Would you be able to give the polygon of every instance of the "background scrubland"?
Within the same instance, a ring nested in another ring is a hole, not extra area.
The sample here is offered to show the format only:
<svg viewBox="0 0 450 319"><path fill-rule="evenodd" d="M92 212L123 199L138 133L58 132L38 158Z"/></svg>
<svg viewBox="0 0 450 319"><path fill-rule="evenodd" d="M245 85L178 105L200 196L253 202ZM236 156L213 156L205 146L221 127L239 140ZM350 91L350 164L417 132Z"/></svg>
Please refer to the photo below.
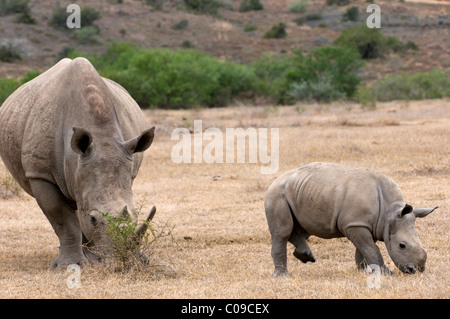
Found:
<svg viewBox="0 0 450 319"><path fill-rule="evenodd" d="M133 187L136 201L144 200L147 210L156 205L155 228L172 230L170 235L159 238L151 248L151 267L127 272L116 271L113 267L92 266L81 269L81 289L69 289L66 283L69 274L65 269L51 270L48 265L58 254L58 240L34 199L21 191L0 161L0 298L448 298L450 294L449 270L450 146L450 42L448 36L450 25L450 1L375 1L382 9L382 29L370 30L364 26L368 1L207 0L123 0L79 1L85 25L79 30L67 30L64 25L67 14L61 9L74 1L22 0L18 1L0 0L0 104L19 86L47 69L63 57L87 56L103 76L111 78L123 85L142 107L149 124L157 126L155 140L147 152ZM390 260L383 243L378 243L393 276L382 276L380 289L368 289L366 274L356 271L353 245L345 239L325 240L313 237L308 240L318 262L303 264L288 253L289 277L273 278L269 235L263 207L266 189L275 178L285 171L314 161L326 161L373 168L393 178L401 188L408 203L418 207L440 207L433 214L416 222L417 231L428 256L426 272L410 276L401 273ZM193 132L193 120L202 120L203 128L280 128L280 168L276 174L260 175L260 164L175 164L169 155L175 142L169 138L176 127L184 127Z"/></svg>

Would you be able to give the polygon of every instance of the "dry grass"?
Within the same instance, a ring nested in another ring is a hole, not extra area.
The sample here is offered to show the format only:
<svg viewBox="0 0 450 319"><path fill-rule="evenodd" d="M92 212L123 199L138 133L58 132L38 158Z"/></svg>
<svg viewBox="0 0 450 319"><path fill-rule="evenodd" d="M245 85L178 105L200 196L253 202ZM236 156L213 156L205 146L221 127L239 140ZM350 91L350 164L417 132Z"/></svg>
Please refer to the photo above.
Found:
<svg viewBox="0 0 450 319"><path fill-rule="evenodd" d="M154 220L174 227L171 237L162 238L155 246L152 256L154 266L142 271L116 273L103 265L81 269L81 289L69 289L66 284L69 273L64 270L49 270L49 264L58 254L58 241L48 222L32 198L24 194L0 200L0 298L449 298L450 282L447 276L450 269L449 211L450 205L450 131L449 100L414 102L407 105L395 102L382 104L374 111L363 111L356 105L301 105L297 107L208 109L189 111L146 111L149 122L157 126L155 141L145 156L143 164L134 185L135 199L140 200L148 193L147 206L157 205L158 210ZM368 289L366 275L355 270L353 245L345 239L322 240L311 236L309 244L317 259L315 264L302 264L289 253L288 266L291 274L286 278L272 278L273 267L270 255L270 238L263 208L265 192L270 183L284 171L314 161L329 161L350 165L374 168L396 180L403 191L406 201L414 206L440 206L438 210L427 218L417 221L416 226L423 245L429 254L425 273L408 276L397 270L389 257L383 243L378 243L387 264L394 272L393 277L382 276L380 289ZM192 127L194 119L203 119L203 127L280 127L280 170L275 175L260 175L260 164L173 164L169 153L176 142L169 139L174 127Z"/></svg>

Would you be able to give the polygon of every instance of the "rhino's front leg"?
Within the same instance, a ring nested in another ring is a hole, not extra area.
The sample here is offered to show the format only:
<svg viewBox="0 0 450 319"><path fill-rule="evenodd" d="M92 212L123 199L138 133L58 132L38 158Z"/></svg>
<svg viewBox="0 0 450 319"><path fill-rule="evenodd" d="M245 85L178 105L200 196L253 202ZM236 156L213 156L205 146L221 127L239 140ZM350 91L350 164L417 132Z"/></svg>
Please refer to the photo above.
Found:
<svg viewBox="0 0 450 319"><path fill-rule="evenodd" d="M378 246L374 243L373 237L371 233L367 228L363 227L349 227L346 232L348 239L354 244L356 248L355 259L358 269L362 270L366 269L367 265L376 265L380 267L382 273L389 275L393 273L385 266L384 261Z"/></svg>
<svg viewBox="0 0 450 319"><path fill-rule="evenodd" d="M57 186L47 181L39 179L31 179L30 183L33 195L41 209L48 219L60 241L59 253L59 257L52 262L53 267L71 264L81 264L89 262L82 252L82 233L77 216L74 210L66 201L63 195Z"/></svg>

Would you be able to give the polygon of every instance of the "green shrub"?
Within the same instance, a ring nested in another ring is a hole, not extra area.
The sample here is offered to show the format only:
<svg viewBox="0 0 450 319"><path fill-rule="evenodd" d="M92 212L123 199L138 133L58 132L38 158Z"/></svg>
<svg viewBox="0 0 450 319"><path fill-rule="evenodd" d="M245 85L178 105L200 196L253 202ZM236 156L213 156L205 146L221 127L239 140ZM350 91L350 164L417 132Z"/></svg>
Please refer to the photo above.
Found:
<svg viewBox="0 0 450 319"><path fill-rule="evenodd" d="M0 61L5 62L13 62L22 58L19 50L11 44L5 44L1 46L0 47Z"/></svg>
<svg viewBox="0 0 450 319"><path fill-rule="evenodd" d="M357 21L359 17L359 11L358 7L354 6L349 8L348 8L342 16L342 20L345 21Z"/></svg>
<svg viewBox="0 0 450 319"><path fill-rule="evenodd" d="M377 81L371 89L372 93L378 101L407 100L436 99L437 98L450 97L450 74L440 70L435 69L427 73L403 74L387 76Z"/></svg>
<svg viewBox="0 0 450 319"><path fill-rule="evenodd" d="M340 46L358 50L362 59L370 59L383 57L385 53L392 51L397 52L407 50L417 50L417 45L413 42L403 43L393 36L384 37L380 30L376 28L368 28L364 25L356 26L343 30L340 36L335 40L335 44Z"/></svg>
<svg viewBox="0 0 450 319"><path fill-rule="evenodd" d="M29 11L29 0L0 0L0 15L5 15L19 13L23 13Z"/></svg>
<svg viewBox="0 0 450 319"><path fill-rule="evenodd" d="M5 101L7 97L17 89L20 85L19 81L15 79L11 78L0 78L0 106Z"/></svg>
<svg viewBox="0 0 450 319"><path fill-rule="evenodd" d="M49 25L62 30L68 30L66 31L72 30L67 27L67 18L71 14L67 12L67 7L56 7L53 11L52 15L49 21ZM81 25L82 28L92 26L96 20L101 18L100 12L89 6L83 6L80 11Z"/></svg>
<svg viewBox="0 0 450 319"><path fill-rule="evenodd" d="M301 1L296 1L292 2L289 6L289 10L290 12L301 13L305 13L307 10L307 8L309 5L308 1L304 0L299 0Z"/></svg>
<svg viewBox="0 0 450 319"><path fill-rule="evenodd" d="M172 26L172 29L178 30L182 30L186 28L187 28L187 27L189 23L190 22L186 19L183 19L181 20L177 23Z"/></svg>
<svg viewBox="0 0 450 319"><path fill-rule="evenodd" d="M89 26L78 29L77 28L74 32L74 36L77 42L81 44L101 44L101 38L98 36L99 32L99 28L95 26Z"/></svg>
<svg viewBox="0 0 450 319"><path fill-rule="evenodd" d="M246 12L255 10L263 10L264 8L264 7L260 2L260 0L243 0L240 4L239 11L242 12Z"/></svg>
<svg viewBox="0 0 450 319"><path fill-rule="evenodd" d="M369 59L381 57L386 49L385 43L386 43L385 39L379 29L375 28L369 28L364 25L359 26L351 27L342 31L341 35L335 40L335 44L340 46L358 50L362 59Z"/></svg>
<svg viewBox="0 0 450 319"><path fill-rule="evenodd" d="M287 67L282 79L278 79L276 83L276 90L274 96L279 104L292 104L298 99L314 99L320 101L329 101L335 99L353 96L360 81L357 72L364 63L359 59L357 51L335 46L324 46L314 49L305 57L299 51L291 58L289 67Z"/></svg>
<svg viewBox="0 0 450 319"><path fill-rule="evenodd" d="M286 54L263 53L259 59L251 63L250 67L258 79L257 85L262 93L267 97L272 97L277 100L280 100L284 87L286 73L293 65L294 58Z"/></svg>
<svg viewBox="0 0 450 319"><path fill-rule="evenodd" d="M27 10L18 15L14 21L17 23L30 24L36 24L36 20L32 17L30 12L31 11Z"/></svg>
<svg viewBox="0 0 450 319"><path fill-rule="evenodd" d="M342 99L346 97L345 92L339 90L335 82L336 82L331 72L324 72L318 75L317 80L311 81L302 80L298 82L291 83L288 93L293 99L298 100L308 100L306 101L314 100L320 102L329 102L333 100Z"/></svg>
<svg viewBox="0 0 450 319"><path fill-rule="evenodd" d="M157 10L161 10L163 5L165 1L166 0L144 0L143 3L150 6L154 9Z"/></svg>
<svg viewBox="0 0 450 319"><path fill-rule="evenodd" d="M326 1L327 5L334 5L343 6L348 4L351 2L348 0L328 0Z"/></svg>
<svg viewBox="0 0 450 319"><path fill-rule="evenodd" d="M28 72L22 77L22 78L20 82L21 85L26 83L26 82L30 81L41 74L41 72L39 71L33 70Z"/></svg>
<svg viewBox="0 0 450 319"><path fill-rule="evenodd" d="M53 10L52 14L48 23L51 26L55 28L66 30L68 30L66 22L68 17L68 14L65 7L58 7Z"/></svg>
<svg viewBox="0 0 450 319"><path fill-rule="evenodd" d="M220 61L204 53L194 50L180 49L176 51L168 49L157 49L149 50L140 48L133 44L121 43L112 43L104 55L88 57L101 74L119 83L126 88L137 102L143 107L178 108L189 108L197 106L225 106L238 95L253 91L256 78L253 73L248 67L234 63Z"/></svg>
<svg viewBox="0 0 450 319"><path fill-rule="evenodd" d="M194 13L201 14L208 14L217 15L218 9L223 8L230 10L234 10L232 6L229 2L222 0L183 0L183 8Z"/></svg>
<svg viewBox="0 0 450 319"><path fill-rule="evenodd" d="M248 32L253 31L258 29L258 26L256 24L252 23L245 25L244 28L244 32Z"/></svg>
<svg viewBox="0 0 450 319"><path fill-rule="evenodd" d="M92 26L96 20L100 19L102 17L101 16L100 12L93 8L89 6L83 6L81 9L81 27L85 27Z"/></svg>
<svg viewBox="0 0 450 319"><path fill-rule="evenodd" d="M284 23L279 23L279 24L272 26L272 28L265 33L263 37L267 39L274 38L276 39L285 38L287 37L286 28L286 24Z"/></svg>

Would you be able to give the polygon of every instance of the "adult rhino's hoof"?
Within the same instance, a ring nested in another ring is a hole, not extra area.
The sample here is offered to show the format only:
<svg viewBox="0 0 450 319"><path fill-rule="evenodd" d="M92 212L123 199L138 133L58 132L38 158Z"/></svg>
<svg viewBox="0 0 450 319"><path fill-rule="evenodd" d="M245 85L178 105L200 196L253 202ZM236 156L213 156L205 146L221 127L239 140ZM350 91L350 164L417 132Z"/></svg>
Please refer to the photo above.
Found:
<svg viewBox="0 0 450 319"><path fill-rule="evenodd" d="M276 277L286 276L288 275L288 271L286 267L276 267L274 271L273 276Z"/></svg>
<svg viewBox="0 0 450 319"><path fill-rule="evenodd" d="M74 264L81 266L86 264L89 263L88 259L85 257L84 256L76 258L72 257L69 256L65 257L60 256L51 263L51 267L53 268L66 267L69 265Z"/></svg>
<svg viewBox="0 0 450 319"><path fill-rule="evenodd" d="M295 250L293 254L293 255L304 263L307 263L308 261L313 262L317 261L316 260L314 256L311 251L302 251L302 252Z"/></svg>

